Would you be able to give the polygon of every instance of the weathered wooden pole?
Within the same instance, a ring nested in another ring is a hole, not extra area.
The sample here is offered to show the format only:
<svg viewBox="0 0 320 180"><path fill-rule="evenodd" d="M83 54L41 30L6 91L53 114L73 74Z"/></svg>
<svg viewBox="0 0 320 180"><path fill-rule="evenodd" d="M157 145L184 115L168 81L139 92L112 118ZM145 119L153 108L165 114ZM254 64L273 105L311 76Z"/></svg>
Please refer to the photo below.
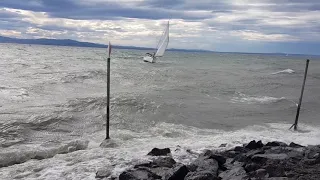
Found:
<svg viewBox="0 0 320 180"><path fill-rule="evenodd" d="M309 58L308 60L307 58L306 63L304 78L303 83L301 91L301 93L298 106L297 108L296 119L295 117L295 122L290 128L290 130L293 126L295 131L296 129L297 131L298 120L300 112L301 105L303 96L304 89L306 80L307 74L309 63Z"/></svg>
<svg viewBox="0 0 320 180"><path fill-rule="evenodd" d="M109 41L108 47L108 51L107 66L107 101L106 118L106 139L110 139L109 129L110 121L110 61L111 49L111 45Z"/></svg>

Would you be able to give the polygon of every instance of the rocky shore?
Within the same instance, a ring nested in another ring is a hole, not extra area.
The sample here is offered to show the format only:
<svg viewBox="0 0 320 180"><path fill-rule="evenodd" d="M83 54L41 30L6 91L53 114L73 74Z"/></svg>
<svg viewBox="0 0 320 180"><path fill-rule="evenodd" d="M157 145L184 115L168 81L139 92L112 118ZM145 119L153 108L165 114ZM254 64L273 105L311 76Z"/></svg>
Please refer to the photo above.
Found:
<svg viewBox="0 0 320 180"><path fill-rule="evenodd" d="M169 148L161 149L154 148L148 155L157 157L152 161L147 163L134 165L136 166L123 172L118 177L110 179L129 180L156 180L160 179L167 180L248 180L258 180L262 179L269 180L285 180L289 179L308 180L320 180L320 145L307 147L293 143L288 144L281 142L269 142L264 144L260 141L252 141L242 146L238 146L232 149L224 151L217 151L207 150L200 154L196 160L187 164L178 163L173 159ZM96 172L96 179L109 178L110 172L106 169Z"/></svg>

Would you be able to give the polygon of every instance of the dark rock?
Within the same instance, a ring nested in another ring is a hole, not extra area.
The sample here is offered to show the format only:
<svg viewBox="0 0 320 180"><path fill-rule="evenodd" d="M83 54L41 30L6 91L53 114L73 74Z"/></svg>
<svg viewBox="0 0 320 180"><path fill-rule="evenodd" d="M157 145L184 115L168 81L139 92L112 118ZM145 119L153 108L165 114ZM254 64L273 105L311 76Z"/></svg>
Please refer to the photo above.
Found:
<svg viewBox="0 0 320 180"><path fill-rule="evenodd" d="M289 145L289 147L297 148L302 147L306 147L301 145L300 145L293 142L292 141Z"/></svg>
<svg viewBox="0 0 320 180"><path fill-rule="evenodd" d="M165 156L171 153L170 149L168 148L161 149L157 148L153 148L147 155L154 156Z"/></svg>
<svg viewBox="0 0 320 180"><path fill-rule="evenodd" d="M253 175L257 178L265 178L269 177L269 176L268 172L264 169L259 169L255 171L255 175Z"/></svg>
<svg viewBox="0 0 320 180"><path fill-rule="evenodd" d="M171 180L184 180L186 175L187 175L189 171L187 167L185 165L181 165L179 166L178 166L172 169L171 172L168 173L168 178L166 178L164 179Z"/></svg>
<svg viewBox="0 0 320 180"><path fill-rule="evenodd" d="M264 166L264 168L268 173L270 178L271 177L285 177L285 171L283 166L278 164L272 163L270 164L266 164L268 165Z"/></svg>
<svg viewBox="0 0 320 180"><path fill-rule="evenodd" d="M218 180L221 178L216 177L218 176L209 171L201 171L199 172L192 172L188 173L185 179L186 180Z"/></svg>
<svg viewBox="0 0 320 180"><path fill-rule="evenodd" d="M262 142L260 141L256 142L255 140L251 141L250 143L245 146L245 148L252 150L255 149L262 148L264 146Z"/></svg>
<svg viewBox="0 0 320 180"><path fill-rule="evenodd" d="M225 144L222 144L218 147L226 147L227 145L227 143L223 143Z"/></svg>
<svg viewBox="0 0 320 180"><path fill-rule="evenodd" d="M256 150L254 150L250 151L245 154L246 157L250 158L255 155L258 154L263 154L266 152L264 150L260 149Z"/></svg>
<svg viewBox="0 0 320 180"><path fill-rule="evenodd" d="M248 177L246 173L246 172L243 167L236 167L229 170L225 171L219 174L219 177L223 178L221 179L224 180L239 180L248 179Z"/></svg>
<svg viewBox="0 0 320 180"><path fill-rule="evenodd" d="M152 162L152 163L157 166L161 167L165 167L172 168L176 163L176 162L173 158L169 157L161 157L156 159Z"/></svg>
<svg viewBox="0 0 320 180"><path fill-rule="evenodd" d="M221 155L213 153L212 151L208 150L203 154L203 155L211 159L213 159L217 160L220 166L221 166L226 162L226 158Z"/></svg>
<svg viewBox="0 0 320 180"><path fill-rule="evenodd" d="M94 177L99 178L105 178L110 176L112 172L110 169L112 168L103 168L99 169L96 173L96 176Z"/></svg>
<svg viewBox="0 0 320 180"><path fill-rule="evenodd" d="M234 149L235 152L241 152L241 153L249 151L245 148L240 146L236 146Z"/></svg>
<svg viewBox="0 0 320 180"><path fill-rule="evenodd" d="M284 160L288 158L288 155L286 154L259 154L255 155L250 159L254 162L259 163L263 163L267 161L268 160Z"/></svg>
<svg viewBox="0 0 320 180"><path fill-rule="evenodd" d="M285 147L288 146L286 143L275 141L271 142L269 142L264 146L281 146Z"/></svg>
<svg viewBox="0 0 320 180"><path fill-rule="evenodd" d="M249 163L251 164L246 164L244 168L247 172L252 172L258 170L261 166L256 163Z"/></svg>
<svg viewBox="0 0 320 180"><path fill-rule="evenodd" d="M213 174L217 174L219 166L217 161L215 159L211 159L207 157L204 157L200 156L200 157L191 163L188 167L188 168L191 172L200 171L209 171L213 173Z"/></svg>
<svg viewBox="0 0 320 180"><path fill-rule="evenodd" d="M150 169L144 168L140 168L138 169L126 171L120 174L119 179L120 180L154 180L161 179L162 177L157 175L149 170Z"/></svg>

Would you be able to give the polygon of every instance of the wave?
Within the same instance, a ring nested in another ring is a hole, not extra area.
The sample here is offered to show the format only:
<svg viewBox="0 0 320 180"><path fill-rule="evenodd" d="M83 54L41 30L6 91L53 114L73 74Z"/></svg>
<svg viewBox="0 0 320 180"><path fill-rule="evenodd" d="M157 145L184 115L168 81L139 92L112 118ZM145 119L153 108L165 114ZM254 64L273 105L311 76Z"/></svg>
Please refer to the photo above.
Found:
<svg viewBox="0 0 320 180"><path fill-rule="evenodd" d="M89 141L85 140L74 140L76 141L72 141L56 145L56 143L54 147L50 147L55 143L49 143L43 144L39 146L35 146L27 147L23 146L22 148L17 147L9 149L6 149L6 151L0 153L0 168L3 167L11 166L11 165L23 163L29 160L34 159L40 160L54 157L57 154L64 154L72 152L79 150L83 150L87 148L88 146Z"/></svg>
<svg viewBox="0 0 320 180"><path fill-rule="evenodd" d="M284 70L272 73L271 74L273 75L285 73L291 74L295 72L294 70L290 69L286 69Z"/></svg>
<svg viewBox="0 0 320 180"><path fill-rule="evenodd" d="M251 96L241 93L235 93L237 94L236 96L231 98L230 102L234 103L238 103L255 104L269 104L278 102L287 99L284 97L279 98L267 96Z"/></svg>

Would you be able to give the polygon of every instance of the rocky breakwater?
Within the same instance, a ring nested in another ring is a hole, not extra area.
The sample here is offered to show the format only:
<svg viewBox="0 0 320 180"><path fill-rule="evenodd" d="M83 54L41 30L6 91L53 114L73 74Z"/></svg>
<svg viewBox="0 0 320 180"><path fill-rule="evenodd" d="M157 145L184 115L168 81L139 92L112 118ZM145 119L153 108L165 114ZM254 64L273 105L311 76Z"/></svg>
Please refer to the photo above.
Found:
<svg viewBox="0 0 320 180"><path fill-rule="evenodd" d="M154 156L159 156L152 161L147 163L134 165L136 166L123 172L115 179L124 180L154 180L158 179L167 180L216 180L220 179L225 180L256 180L260 179L273 180L299 179L300 180L320 180L320 145L316 146L310 146L306 147L293 143L288 144L281 142L269 142L264 144L260 141L252 141L242 146L238 146L232 149L218 152L218 151L207 150L200 154L196 160L187 164L177 163L171 156L170 149L154 149L147 155ZM97 178L104 178L100 176L97 171Z"/></svg>

